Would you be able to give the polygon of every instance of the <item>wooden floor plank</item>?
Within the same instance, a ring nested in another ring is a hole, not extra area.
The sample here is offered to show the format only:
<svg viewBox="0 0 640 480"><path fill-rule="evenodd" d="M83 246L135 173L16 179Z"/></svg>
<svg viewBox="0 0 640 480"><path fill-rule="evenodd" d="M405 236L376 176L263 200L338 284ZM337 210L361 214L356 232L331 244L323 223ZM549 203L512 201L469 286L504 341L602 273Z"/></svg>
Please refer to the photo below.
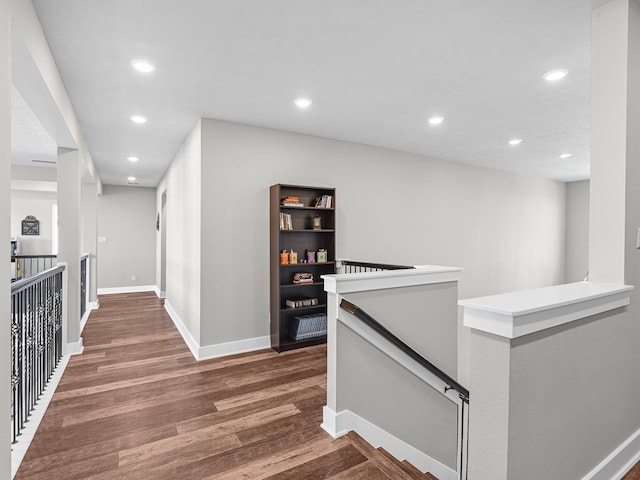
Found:
<svg viewBox="0 0 640 480"><path fill-rule="evenodd" d="M326 346L321 345L279 354L269 349L199 362L195 361L164 309L163 302L150 293L100 296L100 309L92 311L83 334L84 354L72 357L37 433L16 476L15 480L158 480L313 479L318 478L384 480L409 478L397 467L400 476L388 476L391 467L384 465L384 470L367 456L361 439L350 435L334 440L321 429L322 409L326 402Z"/></svg>

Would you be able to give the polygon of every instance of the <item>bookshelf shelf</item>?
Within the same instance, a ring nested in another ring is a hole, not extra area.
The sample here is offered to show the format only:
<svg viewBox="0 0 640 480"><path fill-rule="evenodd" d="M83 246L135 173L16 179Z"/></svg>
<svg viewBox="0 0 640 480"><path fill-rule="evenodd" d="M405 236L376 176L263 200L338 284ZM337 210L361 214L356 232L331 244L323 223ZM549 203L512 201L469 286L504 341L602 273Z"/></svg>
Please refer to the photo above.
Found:
<svg viewBox="0 0 640 480"><path fill-rule="evenodd" d="M334 261L331 262L324 262L308 263L286 264L280 264L281 269L282 268L294 268L303 269L306 267L320 266L327 265L335 265Z"/></svg>
<svg viewBox="0 0 640 480"><path fill-rule="evenodd" d="M298 229L288 230L282 229L284 230L279 230L283 233L334 233L335 231L336 230L330 229Z"/></svg>
<svg viewBox="0 0 640 480"><path fill-rule="evenodd" d="M324 282L314 282L312 283L308 283L296 284L290 283L292 284L280 284L281 288L297 288L315 286L322 286Z"/></svg>
<svg viewBox="0 0 640 480"><path fill-rule="evenodd" d="M289 313L290 312L304 312L316 310L326 310L326 304L320 304L316 305L304 307L288 308L281 308L281 312Z"/></svg>
<svg viewBox="0 0 640 480"><path fill-rule="evenodd" d="M270 327L272 349L279 352L326 342L326 334L317 316L326 316L326 294L321 275L335 273L335 188L278 184L270 187L270 291L271 314ZM307 251L316 252L326 250L326 262L301 263ZM317 299L317 305L284 308L287 300L312 299ZM280 264L280 254L285 251L290 252L297 252L298 264ZM295 274L309 274L314 278L312 283L293 284L293 279ZM294 205L283 205L285 199ZM309 339L307 335L317 335Z"/></svg>

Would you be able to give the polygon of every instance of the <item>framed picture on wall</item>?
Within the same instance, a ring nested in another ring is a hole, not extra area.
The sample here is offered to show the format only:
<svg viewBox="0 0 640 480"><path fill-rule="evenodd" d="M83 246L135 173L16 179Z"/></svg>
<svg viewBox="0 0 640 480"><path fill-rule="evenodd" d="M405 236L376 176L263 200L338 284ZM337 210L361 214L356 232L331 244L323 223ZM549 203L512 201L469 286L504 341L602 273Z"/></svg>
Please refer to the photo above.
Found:
<svg viewBox="0 0 640 480"><path fill-rule="evenodd" d="M35 216L29 215L22 220L21 225L22 235L39 235L39 220L37 220Z"/></svg>

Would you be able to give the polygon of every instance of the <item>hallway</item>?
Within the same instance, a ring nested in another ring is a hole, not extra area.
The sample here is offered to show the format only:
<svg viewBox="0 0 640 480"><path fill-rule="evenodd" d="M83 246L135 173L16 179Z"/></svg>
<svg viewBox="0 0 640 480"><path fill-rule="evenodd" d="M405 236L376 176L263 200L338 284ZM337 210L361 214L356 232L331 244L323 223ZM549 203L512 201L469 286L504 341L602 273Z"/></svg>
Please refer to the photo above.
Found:
<svg viewBox="0 0 640 480"><path fill-rule="evenodd" d="M326 402L326 346L320 346L279 354L266 350L206 361L196 362L163 308L163 302L152 293L100 296L100 309L92 312L83 334L85 349L82 355L72 357L34 440L15 478L21 480L211 479L369 479L435 478L419 474L406 465L391 461L385 453L372 448L352 433L335 441L320 428L323 406Z"/></svg>

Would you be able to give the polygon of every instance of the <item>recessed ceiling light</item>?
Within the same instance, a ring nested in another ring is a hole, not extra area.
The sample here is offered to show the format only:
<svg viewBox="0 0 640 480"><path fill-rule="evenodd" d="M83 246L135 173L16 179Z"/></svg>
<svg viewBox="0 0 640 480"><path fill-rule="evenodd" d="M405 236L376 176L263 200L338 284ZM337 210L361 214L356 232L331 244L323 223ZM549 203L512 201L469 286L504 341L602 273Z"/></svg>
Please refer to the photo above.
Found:
<svg viewBox="0 0 640 480"><path fill-rule="evenodd" d="M551 82L557 81L562 79L569 73L568 70L564 69L556 69L545 73L543 76L544 79Z"/></svg>
<svg viewBox="0 0 640 480"><path fill-rule="evenodd" d="M136 70L142 73L150 73L154 71L156 67L154 63L147 60L141 59L135 59L130 62L131 66Z"/></svg>
<svg viewBox="0 0 640 480"><path fill-rule="evenodd" d="M143 124L147 122L147 118L141 115L133 115L130 117L133 122L139 124Z"/></svg>
<svg viewBox="0 0 640 480"><path fill-rule="evenodd" d="M130 156L126 158L128 159L127 160L134 163L139 161L139 158L135 156Z"/></svg>
<svg viewBox="0 0 640 480"><path fill-rule="evenodd" d="M433 116L429 118L428 121L431 125L437 125L441 124L444 120L444 117L440 116Z"/></svg>
<svg viewBox="0 0 640 480"><path fill-rule="evenodd" d="M300 97L295 99L294 102L295 103L297 107L302 108L302 109L307 108L312 104L312 100L309 98L304 97Z"/></svg>
<svg viewBox="0 0 640 480"><path fill-rule="evenodd" d="M515 146L518 145L523 142L523 139L517 138L515 138L508 141L509 145Z"/></svg>
<svg viewBox="0 0 640 480"><path fill-rule="evenodd" d="M572 156L574 154L570 153L564 153L558 156L562 159L566 159Z"/></svg>
<svg viewBox="0 0 640 480"><path fill-rule="evenodd" d="M136 177L132 176L130 176L127 178L129 182L134 182L136 181Z"/></svg>

